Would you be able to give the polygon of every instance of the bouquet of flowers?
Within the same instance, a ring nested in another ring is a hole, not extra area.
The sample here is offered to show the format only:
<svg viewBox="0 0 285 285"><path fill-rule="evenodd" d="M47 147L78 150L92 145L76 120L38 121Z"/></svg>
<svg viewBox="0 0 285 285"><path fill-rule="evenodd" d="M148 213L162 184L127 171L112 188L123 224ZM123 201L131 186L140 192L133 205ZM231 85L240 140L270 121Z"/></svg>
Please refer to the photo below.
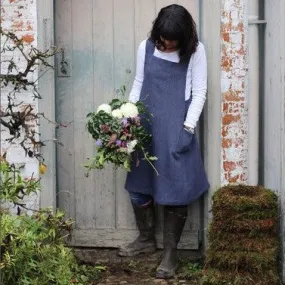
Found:
<svg viewBox="0 0 285 285"><path fill-rule="evenodd" d="M87 114L88 119L87 126L88 131L92 136L95 141L97 151L96 156L91 159L89 164L84 166L88 169L88 173L92 169L102 169L107 163L113 163L115 167L122 166L128 171L131 171L131 162L134 158L137 166L139 163L138 155L133 154L143 153L143 159L149 163L158 174L152 162L158 158L150 155L146 150L148 144L150 143L151 137L144 128L141 123L142 116L146 117L147 112L143 103L139 101L135 104L118 99L113 99L110 103L100 105L97 110L98 111Z"/></svg>

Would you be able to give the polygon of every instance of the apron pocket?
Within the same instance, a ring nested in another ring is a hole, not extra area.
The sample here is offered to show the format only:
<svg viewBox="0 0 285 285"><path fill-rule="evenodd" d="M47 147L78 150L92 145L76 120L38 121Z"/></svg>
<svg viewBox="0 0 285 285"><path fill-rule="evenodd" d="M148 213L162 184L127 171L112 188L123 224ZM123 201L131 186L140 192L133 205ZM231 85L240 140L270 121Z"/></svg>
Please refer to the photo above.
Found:
<svg viewBox="0 0 285 285"><path fill-rule="evenodd" d="M183 127L182 130L180 132L178 142L177 142L175 151L173 154L175 158L178 158L178 155L184 153L184 152L188 152L190 150L190 146L194 136L194 134L192 134L184 129Z"/></svg>

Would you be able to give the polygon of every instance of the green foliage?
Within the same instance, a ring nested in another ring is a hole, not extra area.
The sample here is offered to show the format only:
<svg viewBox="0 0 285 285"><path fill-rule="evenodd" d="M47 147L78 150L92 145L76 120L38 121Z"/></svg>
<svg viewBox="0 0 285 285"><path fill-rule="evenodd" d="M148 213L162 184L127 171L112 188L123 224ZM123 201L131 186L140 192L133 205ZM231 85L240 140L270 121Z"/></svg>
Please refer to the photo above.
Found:
<svg viewBox="0 0 285 285"><path fill-rule="evenodd" d="M110 103L111 108L112 106L112 110L119 109L122 105L122 104L126 103L126 102L119 99L113 99Z"/></svg>
<svg viewBox="0 0 285 285"><path fill-rule="evenodd" d="M17 204L21 203L24 197L36 192L39 188L39 184L38 180L32 179L34 178L24 180L21 175L19 170L15 168L15 166L8 164L4 159L0 159L0 179L1 187L0 196L0 200Z"/></svg>
<svg viewBox="0 0 285 285"><path fill-rule="evenodd" d="M180 267L179 272L178 274L179 278L183 278L189 280L197 280L201 277L202 269L202 263L200 262L183 262Z"/></svg>
<svg viewBox="0 0 285 285"><path fill-rule="evenodd" d="M8 213L3 213L1 219L1 231L0 235L1 245L1 261L0 266L3 284L8 285L48 285L53 284L64 285L76 283L77 284L87 284L98 279L100 270L105 268L97 267L79 266L71 249L65 246L64 241L65 236L71 229L72 222L69 220L64 220L64 213L59 211L53 215L52 212L43 211L31 216L24 214L17 216L13 216Z"/></svg>
<svg viewBox="0 0 285 285"><path fill-rule="evenodd" d="M109 114L103 111L99 111L98 113L89 113L87 116L89 119L87 123L87 129L88 131L92 136L95 140L101 139L103 145L108 144L108 143L110 139L110 133L119 135L123 130L122 122L118 119L113 117ZM104 126L107 128L103 129L103 127Z"/></svg>
<svg viewBox="0 0 285 285"><path fill-rule="evenodd" d="M70 284L87 285L98 279L100 271L104 269L103 267L91 267L78 265L72 250L65 245L65 240L68 238L71 231L73 222L65 217L64 212L59 211L54 212L50 209L35 211L30 215L22 211L18 211L18 215L11 215L8 210L1 209L0 216L0 230L1 259L0 263L1 279L3 285L66 285ZM38 182L33 180L23 180L19 171L2 159L1 162L1 181L2 185L1 198L1 202L12 202L20 208L24 205L22 200L31 193L38 191Z"/></svg>
<svg viewBox="0 0 285 285"><path fill-rule="evenodd" d="M41 212L31 216L25 214L14 216L8 213L3 213L1 217L1 231L0 235L1 241L1 254L2 256L0 266L1 267L2 279L5 285L16 284L22 285L27 284L68 284L73 275L72 271L73 257L69 249L65 247L62 238L62 230L69 230L71 224L63 220L63 213L58 212L54 215L50 212ZM56 283L58 279L59 283Z"/></svg>

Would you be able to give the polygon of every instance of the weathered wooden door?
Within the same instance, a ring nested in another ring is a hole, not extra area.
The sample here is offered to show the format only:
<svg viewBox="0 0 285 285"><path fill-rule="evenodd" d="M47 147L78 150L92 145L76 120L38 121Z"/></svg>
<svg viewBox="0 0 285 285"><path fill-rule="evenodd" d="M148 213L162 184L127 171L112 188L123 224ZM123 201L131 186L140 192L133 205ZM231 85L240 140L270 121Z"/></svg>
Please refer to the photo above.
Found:
<svg viewBox="0 0 285 285"><path fill-rule="evenodd" d="M199 0L184 0L178 1L154 0L60 0L55 2L55 13L56 45L65 49L57 56L56 89L56 105L57 121L69 125L57 132L59 142L63 144L57 148L58 205L66 211L75 221L75 227L72 244L77 246L116 247L126 242L133 240L137 233L133 214L127 193L124 189L125 172L121 170L114 171L111 167L103 171L94 171L87 179L83 165L95 152L94 142L86 130L86 114L96 109L98 105L116 96L116 89L129 80L130 87L134 76L136 51L140 41L146 38L151 27L152 22L160 8L172 3L179 3L188 8L198 23L199 9ZM197 249L199 245L199 230L201 226L201 208L199 200L189 208L189 218L180 244L180 248ZM161 211L158 211L158 241L161 246ZM68 63L64 71L62 61ZM131 70L131 75L127 75L126 70Z"/></svg>

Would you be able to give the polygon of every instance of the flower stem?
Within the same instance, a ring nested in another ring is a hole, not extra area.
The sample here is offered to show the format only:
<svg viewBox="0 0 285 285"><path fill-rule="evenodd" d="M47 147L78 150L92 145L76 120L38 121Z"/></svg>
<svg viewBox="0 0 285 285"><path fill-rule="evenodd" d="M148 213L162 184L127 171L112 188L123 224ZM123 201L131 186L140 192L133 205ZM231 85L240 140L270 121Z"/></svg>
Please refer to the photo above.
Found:
<svg viewBox="0 0 285 285"><path fill-rule="evenodd" d="M144 157L148 162L154 170L156 173L158 177L159 175L159 174L153 163L148 159L148 156L143 147L142 149L144 156Z"/></svg>

